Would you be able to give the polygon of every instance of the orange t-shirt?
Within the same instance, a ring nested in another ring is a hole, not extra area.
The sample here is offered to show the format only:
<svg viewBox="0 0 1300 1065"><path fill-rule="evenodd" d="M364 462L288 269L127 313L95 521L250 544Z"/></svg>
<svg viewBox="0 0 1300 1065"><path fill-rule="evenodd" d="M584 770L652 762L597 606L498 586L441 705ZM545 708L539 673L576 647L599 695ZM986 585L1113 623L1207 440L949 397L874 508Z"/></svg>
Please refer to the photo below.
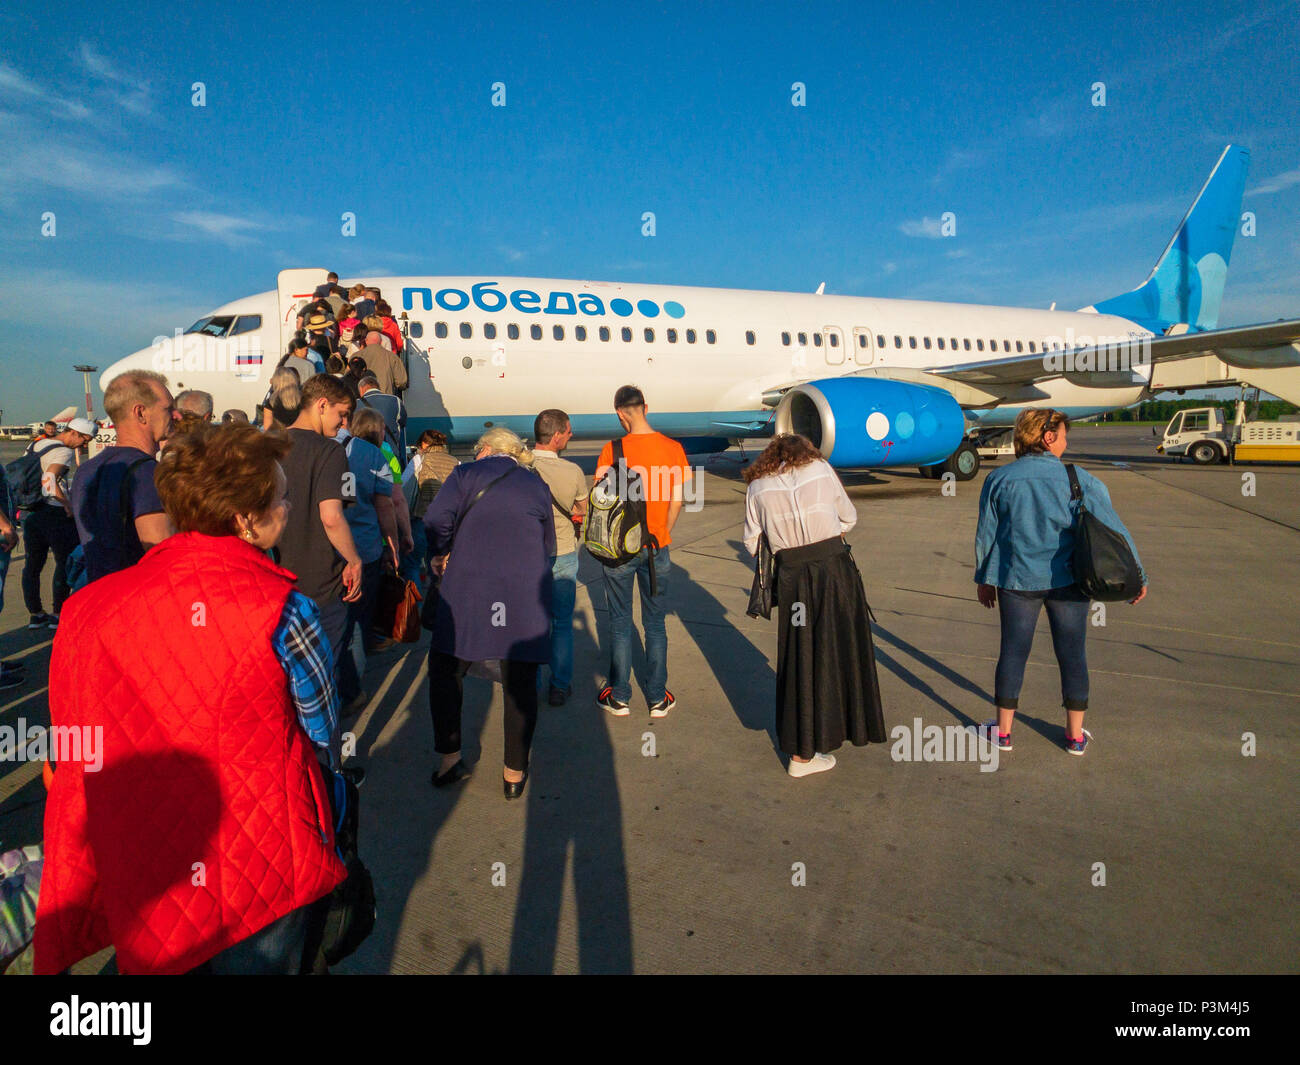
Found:
<svg viewBox="0 0 1300 1065"><path fill-rule="evenodd" d="M646 495L647 527L660 546L668 546L671 540L667 527L667 516L674 488L691 480L692 473L683 448L679 443L658 432L646 434L629 434L622 438L624 457L630 469L640 474ZM613 465L612 443L606 443L598 459L598 468Z"/></svg>

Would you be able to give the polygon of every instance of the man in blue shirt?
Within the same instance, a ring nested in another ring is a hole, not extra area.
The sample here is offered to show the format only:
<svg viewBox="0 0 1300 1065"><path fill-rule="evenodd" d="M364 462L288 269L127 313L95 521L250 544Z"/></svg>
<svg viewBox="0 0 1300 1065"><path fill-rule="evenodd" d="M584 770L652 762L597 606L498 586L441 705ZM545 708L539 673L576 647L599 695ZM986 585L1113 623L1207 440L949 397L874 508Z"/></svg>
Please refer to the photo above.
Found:
<svg viewBox="0 0 1300 1065"><path fill-rule="evenodd" d="M154 485L155 455L174 424L175 408L164 375L144 370L125 372L112 380L105 393L105 405L117 432L117 445L107 448L81 467L71 489L71 504L85 558L88 580L93 581L138 562L146 551L173 533Z"/></svg>

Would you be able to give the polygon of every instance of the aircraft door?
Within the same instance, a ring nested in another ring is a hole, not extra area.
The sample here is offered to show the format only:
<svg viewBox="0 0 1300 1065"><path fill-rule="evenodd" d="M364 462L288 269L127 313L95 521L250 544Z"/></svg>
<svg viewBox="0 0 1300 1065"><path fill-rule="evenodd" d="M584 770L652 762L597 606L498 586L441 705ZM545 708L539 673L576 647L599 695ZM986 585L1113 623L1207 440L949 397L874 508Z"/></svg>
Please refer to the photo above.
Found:
<svg viewBox="0 0 1300 1065"><path fill-rule="evenodd" d="M854 328L853 333L854 354L856 362L861 365L870 365L874 360L873 334L869 328L860 326Z"/></svg>
<svg viewBox="0 0 1300 1065"><path fill-rule="evenodd" d="M823 345L825 360L828 365L842 365L845 360L845 350L843 332L839 327L827 326L822 329Z"/></svg>

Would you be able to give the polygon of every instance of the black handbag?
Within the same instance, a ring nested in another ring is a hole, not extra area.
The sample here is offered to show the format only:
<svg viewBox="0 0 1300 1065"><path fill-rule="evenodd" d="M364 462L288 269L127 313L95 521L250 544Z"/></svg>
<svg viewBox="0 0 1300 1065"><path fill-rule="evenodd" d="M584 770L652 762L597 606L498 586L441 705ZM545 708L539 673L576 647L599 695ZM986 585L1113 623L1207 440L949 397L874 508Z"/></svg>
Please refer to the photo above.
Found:
<svg viewBox="0 0 1300 1065"><path fill-rule="evenodd" d="M774 582L774 558L766 533L761 533L759 541L757 555L755 561L755 569L747 612L748 616L770 619L773 606L776 602Z"/></svg>
<svg viewBox="0 0 1300 1065"><path fill-rule="evenodd" d="M1079 590L1091 600L1105 602L1129 601L1137 597L1142 587L1142 578L1137 560L1125 537L1102 522L1087 510L1074 465L1066 464L1071 490L1071 499L1079 503L1075 526L1075 542L1072 560L1072 568Z"/></svg>

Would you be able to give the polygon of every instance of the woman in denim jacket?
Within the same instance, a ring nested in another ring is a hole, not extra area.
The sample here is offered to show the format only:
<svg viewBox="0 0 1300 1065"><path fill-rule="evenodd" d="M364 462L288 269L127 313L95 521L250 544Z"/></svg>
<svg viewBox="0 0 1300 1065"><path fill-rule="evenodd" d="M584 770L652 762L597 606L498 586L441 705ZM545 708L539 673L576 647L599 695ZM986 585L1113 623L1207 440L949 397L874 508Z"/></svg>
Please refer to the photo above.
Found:
<svg viewBox="0 0 1300 1065"><path fill-rule="evenodd" d="M998 743L1001 751L1011 751L1011 730L1040 608L1046 607L1062 683L1063 705L1066 711L1066 750L1082 756L1092 735L1082 727L1089 689L1085 644L1089 600L1077 589L1072 570L1075 516L1068 475L1061 457L1067 446L1068 417L1053 409L1026 409L1017 418L1014 430L1015 462L990 474L983 485L976 539L976 579L979 602L987 608L1000 607L1001 645L996 671L994 700L997 711ZM1114 511L1105 485L1084 470L1075 468L1089 513L1125 537L1137 558L1133 539ZM1141 602L1147 592L1147 576L1142 571L1142 591L1131 603Z"/></svg>

